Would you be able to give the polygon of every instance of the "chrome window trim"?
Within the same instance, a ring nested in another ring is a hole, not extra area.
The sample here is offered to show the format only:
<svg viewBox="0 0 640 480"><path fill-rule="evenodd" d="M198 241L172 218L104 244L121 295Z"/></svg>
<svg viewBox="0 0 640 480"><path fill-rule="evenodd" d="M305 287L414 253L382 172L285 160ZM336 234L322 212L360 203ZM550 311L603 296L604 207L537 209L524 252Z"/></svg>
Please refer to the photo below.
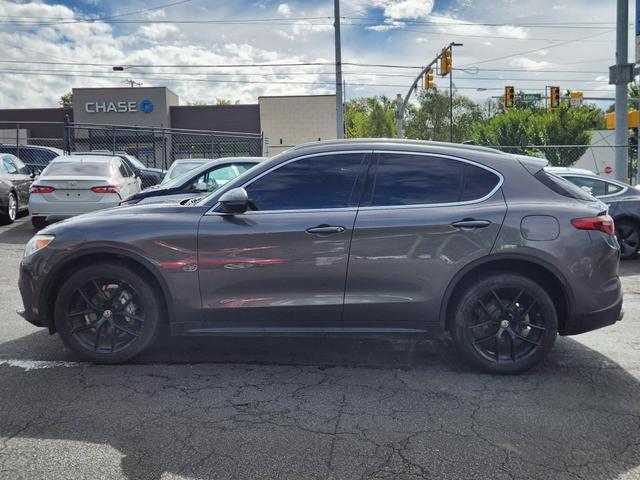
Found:
<svg viewBox="0 0 640 480"><path fill-rule="evenodd" d="M275 165L249 180L244 184L235 188L246 188L254 182L269 173L291 163L308 158L333 155L357 153L364 154L371 154L373 150L343 150L310 154L292 158L276 165ZM323 211L356 211L358 207L340 207L342 208L319 209L296 209L278 210L248 211L244 214L253 214L260 213L264 214L283 213L305 213ZM220 205L217 201L204 215L229 215L214 210Z"/></svg>
<svg viewBox="0 0 640 480"><path fill-rule="evenodd" d="M567 177L576 177L600 181L604 183L610 183L622 187L622 190L611 194L600 195L595 198L608 198L620 195L625 193L628 191L629 187L617 181L609 179L605 179L592 175L580 174L566 173L559 175L563 178L567 179L567 181L571 181Z"/></svg>
<svg viewBox="0 0 640 480"><path fill-rule="evenodd" d="M359 210L363 211L389 209L433 208L440 207L462 206L480 203L492 197L501 187L504 182L504 176L496 170L474 161L447 154L424 152L401 151L389 150L374 150L373 154L385 153L389 153L407 155L417 155L443 158L467 163L486 170L496 175L499 180L495 187L486 195L478 199L465 201L421 204L403 205L390 205L370 206L360 207Z"/></svg>

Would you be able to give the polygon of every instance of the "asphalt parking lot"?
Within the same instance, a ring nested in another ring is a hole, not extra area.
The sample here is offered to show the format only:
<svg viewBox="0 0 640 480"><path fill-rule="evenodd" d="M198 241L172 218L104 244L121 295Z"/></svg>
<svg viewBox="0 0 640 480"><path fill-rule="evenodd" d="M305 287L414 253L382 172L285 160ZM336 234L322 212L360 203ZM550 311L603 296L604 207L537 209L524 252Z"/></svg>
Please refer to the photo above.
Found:
<svg viewBox="0 0 640 480"><path fill-rule="evenodd" d="M22 305L17 287L17 269L25 242L33 232L26 217L12 225L0 227L0 479L104 478L149 479L308 479L432 478L437 479L640 479L640 260L622 264L626 317L617 326L571 338L560 338L544 365L516 378L477 374L456 358L448 339L254 338L160 339L156 347L127 366L99 366L77 362L56 337L29 325L13 312Z"/></svg>

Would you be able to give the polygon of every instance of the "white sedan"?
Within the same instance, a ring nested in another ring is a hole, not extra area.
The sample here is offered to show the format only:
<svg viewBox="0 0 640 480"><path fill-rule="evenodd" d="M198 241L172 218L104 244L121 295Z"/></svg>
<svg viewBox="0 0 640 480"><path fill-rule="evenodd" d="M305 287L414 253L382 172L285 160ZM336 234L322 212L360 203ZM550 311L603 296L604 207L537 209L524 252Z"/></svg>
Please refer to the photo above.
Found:
<svg viewBox="0 0 640 480"><path fill-rule="evenodd" d="M51 161L31 187L29 203L32 225L37 229L44 228L48 222L62 219L93 211L117 206L121 200L141 190L141 181L118 156L92 155L59 156Z"/></svg>

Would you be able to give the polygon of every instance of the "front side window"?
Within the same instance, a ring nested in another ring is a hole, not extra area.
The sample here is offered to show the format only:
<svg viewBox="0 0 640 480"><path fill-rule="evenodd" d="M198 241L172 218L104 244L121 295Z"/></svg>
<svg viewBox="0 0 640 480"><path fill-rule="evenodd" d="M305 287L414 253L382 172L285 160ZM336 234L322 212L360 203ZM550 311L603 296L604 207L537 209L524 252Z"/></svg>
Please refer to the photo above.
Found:
<svg viewBox="0 0 640 480"><path fill-rule="evenodd" d="M11 157L9 156L3 156L3 160L4 168L9 174L17 174L18 170Z"/></svg>
<svg viewBox="0 0 640 480"><path fill-rule="evenodd" d="M348 153L346 154L332 154L303 158L286 164L268 173L246 186L251 208L258 211L283 210L318 209L341 208L353 206L357 199L353 199L356 180L364 157L364 153Z"/></svg>
<svg viewBox="0 0 640 480"><path fill-rule="evenodd" d="M16 157L12 158L14 164L17 169L19 174L25 175L29 175L30 171L26 164L22 162L23 161Z"/></svg>
<svg viewBox="0 0 640 480"><path fill-rule="evenodd" d="M489 194L499 182L499 177L490 171L475 165L456 160L432 156L389 153L379 154L375 180L371 199L369 204L373 206L390 206L439 204L478 200Z"/></svg>

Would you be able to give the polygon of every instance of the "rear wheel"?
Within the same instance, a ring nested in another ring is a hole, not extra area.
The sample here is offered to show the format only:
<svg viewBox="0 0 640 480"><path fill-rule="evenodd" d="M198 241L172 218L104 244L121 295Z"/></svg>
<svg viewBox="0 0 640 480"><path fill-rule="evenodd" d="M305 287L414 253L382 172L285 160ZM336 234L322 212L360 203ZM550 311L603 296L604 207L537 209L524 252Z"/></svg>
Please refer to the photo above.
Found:
<svg viewBox="0 0 640 480"><path fill-rule="evenodd" d="M47 225L46 217L40 216L32 216L31 218L31 222L34 229L39 230L44 229Z"/></svg>
<svg viewBox="0 0 640 480"><path fill-rule="evenodd" d="M521 275L504 273L487 276L473 284L453 301L457 303L451 330L452 337L459 352L473 365L483 370L494 373L517 373L527 370L543 360L554 344L557 334L557 316L554 304L547 292L535 282Z"/></svg>
<svg viewBox="0 0 640 480"><path fill-rule="evenodd" d="M18 207L17 200L15 193L10 192L7 199L7 206L5 211L0 214L0 221L5 224L10 224L14 222L17 216Z"/></svg>
<svg viewBox="0 0 640 480"><path fill-rule="evenodd" d="M627 220L621 220L615 223L616 236L620 245L621 253L621 259L625 260L634 258L638 255L638 251L640 247L640 229L635 222Z"/></svg>
<svg viewBox="0 0 640 480"><path fill-rule="evenodd" d="M140 353L153 342L157 334L160 314L159 301L147 280L132 270L122 265L98 264L82 269L73 275L62 285L55 304L55 320L57 329L66 346L84 358L99 363L118 363L127 361Z"/></svg>

